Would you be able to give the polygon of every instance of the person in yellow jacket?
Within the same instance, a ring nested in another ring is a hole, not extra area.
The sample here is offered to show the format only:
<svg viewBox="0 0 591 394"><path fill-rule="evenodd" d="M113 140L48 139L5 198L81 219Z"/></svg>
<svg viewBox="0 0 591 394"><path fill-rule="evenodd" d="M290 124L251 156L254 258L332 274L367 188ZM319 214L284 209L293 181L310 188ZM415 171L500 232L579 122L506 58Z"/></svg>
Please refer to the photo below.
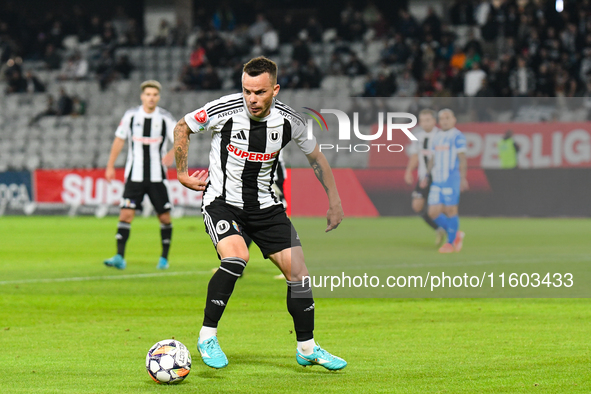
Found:
<svg viewBox="0 0 591 394"><path fill-rule="evenodd" d="M501 168L504 169L511 169L517 167L517 155L519 151L519 147L512 138L513 134L513 130L507 130L503 138L498 145L498 155L500 160Z"/></svg>

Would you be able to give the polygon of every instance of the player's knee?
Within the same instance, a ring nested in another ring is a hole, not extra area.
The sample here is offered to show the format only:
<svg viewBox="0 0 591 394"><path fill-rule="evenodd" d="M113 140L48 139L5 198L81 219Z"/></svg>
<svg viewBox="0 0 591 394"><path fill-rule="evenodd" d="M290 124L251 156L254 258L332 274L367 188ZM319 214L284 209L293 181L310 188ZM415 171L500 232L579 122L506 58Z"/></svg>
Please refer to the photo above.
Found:
<svg viewBox="0 0 591 394"><path fill-rule="evenodd" d="M241 277L246 265L247 261L239 257L229 257L221 259L220 269L228 273L237 277Z"/></svg>
<svg viewBox="0 0 591 394"><path fill-rule="evenodd" d="M135 212L134 210L127 209L123 209L120 211L119 220L120 221L130 223L133 221Z"/></svg>
<svg viewBox="0 0 591 394"><path fill-rule="evenodd" d="M429 206L428 214L431 219L435 219L442 213L441 210L436 207L431 206L430 208Z"/></svg>
<svg viewBox="0 0 591 394"><path fill-rule="evenodd" d="M424 207L424 200L422 199L413 199L412 204L412 208L414 212L418 213L422 211Z"/></svg>

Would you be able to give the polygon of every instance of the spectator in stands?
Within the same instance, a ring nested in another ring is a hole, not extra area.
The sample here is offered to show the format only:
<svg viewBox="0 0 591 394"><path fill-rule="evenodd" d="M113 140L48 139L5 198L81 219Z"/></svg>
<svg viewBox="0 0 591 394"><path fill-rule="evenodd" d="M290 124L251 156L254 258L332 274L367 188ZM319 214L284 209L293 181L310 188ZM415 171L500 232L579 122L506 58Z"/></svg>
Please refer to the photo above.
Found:
<svg viewBox="0 0 591 394"><path fill-rule="evenodd" d="M283 20L279 26L279 35L281 43L286 43L291 42L298 32L297 28L294 23L292 15L290 13L286 13Z"/></svg>
<svg viewBox="0 0 591 394"><path fill-rule="evenodd" d="M497 21L493 13L489 12L487 15L486 23L481 26L481 36L485 42L492 42L497 39L499 30L499 26ZM481 4L489 4L484 2Z"/></svg>
<svg viewBox="0 0 591 394"><path fill-rule="evenodd" d="M217 73L212 66L208 64L205 69L202 75L201 82L201 89L208 90L217 90L221 89L221 82Z"/></svg>
<svg viewBox="0 0 591 394"><path fill-rule="evenodd" d="M378 73L377 78L372 79L366 84L365 88L364 97L389 97L393 96L396 91L396 83L392 75L385 72L386 71L382 71Z"/></svg>
<svg viewBox="0 0 591 394"><path fill-rule="evenodd" d="M57 115L57 109L55 103L54 97L50 94L47 95L46 107L43 111L37 114L32 118L28 125L32 125L39 121L42 117L47 116L53 116Z"/></svg>
<svg viewBox="0 0 591 394"><path fill-rule="evenodd" d="M14 93L23 93L27 92L27 82L25 78L23 78L20 70L15 70L10 73L8 80L8 85L6 91L7 94Z"/></svg>
<svg viewBox="0 0 591 394"><path fill-rule="evenodd" d="M115 65L115 71L124 79L129 79L130 75L134 68L134 66L130 61L128 55L125 54L120 56L119 57L116 64Z"/></svg>
<svg viewBox="0 0 591 394"><path fill-rule="evenodd" d="M464 69L469 70L471 70L474 63L480 63L481 61L481 57L474 47L469 47L466 54L466 59L464 65Z"/></svg>
<svg viewBox="0 0 591 394"><path fill-rule="evenodd" d="M349 61L345 66L345 74L351 77L359 76L367 74L368 70L366 66L358 57L354 52Z"/></svg>
<svg viewBox="0 0 591 394"><path fill-rule="evenodd" d="M184 65L183 69L179 78L180 84L178 90L195 90L199 87L200 81L198 72L198 68L194 67L190 65Z"/></svg>
<svg viewBox="0 0 591 394"><path fill-rule="evenodd" d="M455 68L460 70L464 68L466 61L466 55L459 46L454 48L454 53L450 60L450 67Z"/></svg>
<svg viewBox="0 0 591 394"><path fill-rule="evenodd" d="M45 84L40 81L31 71L27 71L25 74L25 78L27 85L26 91L30 93L34 93L45 92L46 89Z"/></svg>
<svg viewBox="0 0 591 394"><path fill-rule="evenodd" d="M316 64L313 59L309 59L307 63L301 67L300 72L300 84L298 87L310 89L316 89L320 87L320 83L322 78L322 74L319 67Z"/></svg>
<svg viewBox="0 0 591 394"><path fill-rule="evenodd" d="M491 88L489 83L488 78L485 77L481 82L481 87L478 91L475 96L478 97L495 97L496 95L495 91Z"/></svg>
<svg viewBox="0 0 591 394"><path fill-rule="evenodd" d="M61 68L62 59L60 55L53 44L48 44L46 48L43 60L46 68L52 70L57 70Z"/></svg>
<svg viewBox="0 0 591 394"><path fill-rule="evenodd" d="M317 43L322 42L323 31L322 27L316 18L312 16L308 21L307 25L304 29L308 38L310 42Z"/></svg>
<svg viewBox="0 0 591 394"><path fill-rule="evenodd" d="M542 63L539 67L535 85L536 87L536 95L543 97L550 97L554 95L554 85L553 76L549 71L547 63Z"/></svg>
<svg viewBox="0 0 591 394"><path fill-rule="evenodd" d="M341 57L336 53L332 53L328 64L328 69L327 71L328 75L343 75L344 73L344 69L345 67Z"/></svg>
<svg viewBox="0 0 591 394"><path fill-rule="evenodd" d="M122 5L118 5L115 9L115 14L111 20L111 23L116 33L117 37L122 37L122 44L127 44L127 37L130 26L129 25L129 18L125 11L124 7Z"/></svg>
<svg viewBox="0 0 591 394"><path fill-rule="evenodd" d="M511 72L509 80L510 87L512 91L513 96L517 96L522 97L531 96L535 89L535 76L531 69L526 66L526 62L523 57L519 57L517 61L517 68Z"/></svg>
<svg viewBox="0 0 591 394"><path fill-rule="evenodd" d="M96 71L96 76L99 82L100 88L103 92L107 88L108 84L114 79L115 75L114 76L115 66L115 62L112 55L109 50L103 50L97 64Z"/></svg>
<svg viewBox="0 0 591 394"><path fill-rule="evenodd" d="M52 27L49 31L48 39L49 43L53 44L54 46L58 48L62 46L62 42L65 36L62 29L62 25L61 21L57 20L53 22Z"/></svg>
<svg viewBox="0 0 591 394"><path fill-rule="evenodd" d="M131 18L130 18L128 22L129 27L126 36L126 44L130 46L137 46L142 44L142 39L138 25L136 20Z"/></svg>
<svg viewBox="0 0 591 394"><path fill-rule="evenodd" d="M234 13L228 2L224 1L218 7L214 13L212 17L212 24L214 28L218 31L234 31L236 24L236 18Z"/></svg>
<svg viewBox="0 0 591 394"><path fill-rule="evenodd" d="M63 80L82 80L87 78L89 66L87 60L83 58L79 52L76 52L75 54L69 57L67 61L62 66L61 72L58 79Z"/></svg>
<svg viewBox="0 0 591 394"><path fill-rule="evenodd" d="M474 8L472 2L469 0L456 0L450 9L450 18L453 25L474 25L475 21L474 18Z"/></svg>
<svg viewBox="0 0 591 394"><path fill-rule="evenodd" d="M410 50L404 41L403 37L400 33L396 33L394 37L394 41L390 44L382 51L381 58L388 64L404 64L410 56Z"/></svg>
<svg viewBox="0 0 591 394"><path fill-rule="evenodd" d="M508 97L512 95L510 84L510 78L511 74L508 62L502 62L498 70L495 74L495 91L497 97Z"/></svg>
<svg viewBox="0 0 591 394"><path fill-rule="evenodd" d="M169 45L176 46L185 46L189 33L189 28L185 23L183 19L177 16L175 25L171 31L171 44Z"/></svg>
<svg viewBox="0 0 591 394"><path fill-rule="evenodd" d="M444 34L441 38L441 42L439 46L436 50L436 53L438 57L443 59L449 62L452 57L454 53L454 46L453 42L451 38L448 34Z"/></svg>
<svg viewBox="0 0 591 394"><path fill-rule="evenodd" d="M486 73L480 68L480 64L478 62L474 62L471 69L465 73L464 80L464 94L469 97L475 96L482 87L482 82L486 77Z"/></svg>
<svg viewBox="0 0 591 394"><path fill-rule="evenodd" d="M254 41L255 39L260 38L267 30L271 26L263 14L261 13L256 15L256 21L249 27L248 32L249 37Z"/></svg>
<svg viewBox="0 0 591 394"><path fill-rule="evenodd" d="M352 42L360 41L363 37L367 29L367 27L364 22L361 12L355 10L349 5L346 9L341 12L341 23L338 32L341 37L347 41L354 41Z"/></svg>
<svg viewBox="0 0 591 394"><path fill-rule="evenodd" d="M267 29L261 37L261 45L263 52L264 56L270 56L278 54L279 48L279 36L277 32L273 28L271 25L268 25Z"/></svg>
<svg viewBox="0 0 591 394"><path fill-rule="evenodd" d="M397 29L405 38L419 38L421 29L418 23L414 17L405 9L401 9L399 12L399 17Z"/></svg>
<svg viewBox="0 0 591 394"><path fill-rule="evenodd" d="M106 21L103 26L103 30L101 36L101 42L103 46L113 51L118 44L117 40L118 38L115 29L110 21Z"/></svg>
<svg viewBox="0 0 591 394"><path fill-rule="evenodd" d="M300 64L306 64L311 57L311 53L307 43L298 38L294 42L293 46L292 59L296 61Z"/></svg>
<svg viewBox="0 0 591 394"><path fill-rule="evenodd" d="M86 101L82 99L78 96L77 95L72 98L72 110L71 115L74 117L81 116L85 115L86 111Z"/></svg>
<svg viewBox="0 0 591 394"><path fill-rule="evenodd" d="M89 39L92 39L96 37L100 37L103 33L103 27L102 22L99 16L95 14L91 17L90 21L90 25L88 29Z"/></svg>
<svg viewBox="0 0 591 394"><path fill-rule="evenodd" d="M70 115L73 110L73 101L67 94L64 88L62 86L60 89L60 95L57 102L57 108L56 115L61 116Z"/></svg>
<svg viewBox="0 0 591 394"><path fill-rule="evenodd" d="M191 54L190 57L190 66L194 68L198 68L202 66L204 63L206 58L205 55L206 54L205 50L201 45L199 42L197 42L194 49Z"/></svg>
<svg viewBox="0 0 591 394"><path fill-rule="evenodd" d="M447 87L451 92L452 96L461 96L464 92L464 77L462 71L458 68L452 67L451 71L451 75L447 82Z"/></svg>
<svg viewBox="0 0 591 394"><path fill-rule="evenodd" d="M151 45L156 46L165 46L169 45L172 41L171 28L168 21L165 19L161 19L159 26L158 31L151 44Z"/></svg>
<svg viewBox="0 0 591 394"><path fill-rule="evenodd" d="M418 88L418 95L422 97L430 97L434 95L435 89L432 73L428 71L424 71L422 79L419 81Z"/></svg>
<svg viewBox="0 0 591 394"><path fill-rule="evenodd" d="M421 27L424 34L430 34L434 37L441 37L441 21L439 17L436 13L433 7L429 6L427 10L427 17L423 21Z"/></svg>

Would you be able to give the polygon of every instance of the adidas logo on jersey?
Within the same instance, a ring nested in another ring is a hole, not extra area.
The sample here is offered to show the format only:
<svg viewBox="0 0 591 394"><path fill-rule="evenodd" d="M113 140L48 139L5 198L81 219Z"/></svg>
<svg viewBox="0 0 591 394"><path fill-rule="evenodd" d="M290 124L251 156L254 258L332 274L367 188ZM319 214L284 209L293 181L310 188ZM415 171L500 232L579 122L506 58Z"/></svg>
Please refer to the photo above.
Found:
<svg viewBox="0 0 591 394"><path fill-rule="evenodd" d="M246 140L246 136L245 135L244 130L241 130L241 131L235 134L232 138L240 140Z"/></svg>

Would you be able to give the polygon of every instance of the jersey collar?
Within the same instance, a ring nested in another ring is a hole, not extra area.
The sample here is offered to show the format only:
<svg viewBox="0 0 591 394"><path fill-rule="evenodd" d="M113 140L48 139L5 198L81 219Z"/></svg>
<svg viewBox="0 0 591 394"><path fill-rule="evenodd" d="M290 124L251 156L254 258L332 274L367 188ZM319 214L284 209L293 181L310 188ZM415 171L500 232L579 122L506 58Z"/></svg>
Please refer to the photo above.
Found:
<svg viewBox="0 0 591 394"><path fill-rule="evenodd" d="M148 118L153 116L159 113L159 109L158 105L152 113L148 113L144 111L143 105L140 105L140 111L139 109L140 114L144 116L144 117L148 117Z"/></svg>
<svg viewBox="0 0 591 394"><path fill-rule="evenodd" d="M265 117L260 118L255 116L251 114L247 106L245 101L244 96L242 96L243 106L246 113L251 119L256 121L259 122L264 122L268 120L271 116L275 108L275 104L276 100L274 97L270 108L269 113L270 114Z"/></svg>

